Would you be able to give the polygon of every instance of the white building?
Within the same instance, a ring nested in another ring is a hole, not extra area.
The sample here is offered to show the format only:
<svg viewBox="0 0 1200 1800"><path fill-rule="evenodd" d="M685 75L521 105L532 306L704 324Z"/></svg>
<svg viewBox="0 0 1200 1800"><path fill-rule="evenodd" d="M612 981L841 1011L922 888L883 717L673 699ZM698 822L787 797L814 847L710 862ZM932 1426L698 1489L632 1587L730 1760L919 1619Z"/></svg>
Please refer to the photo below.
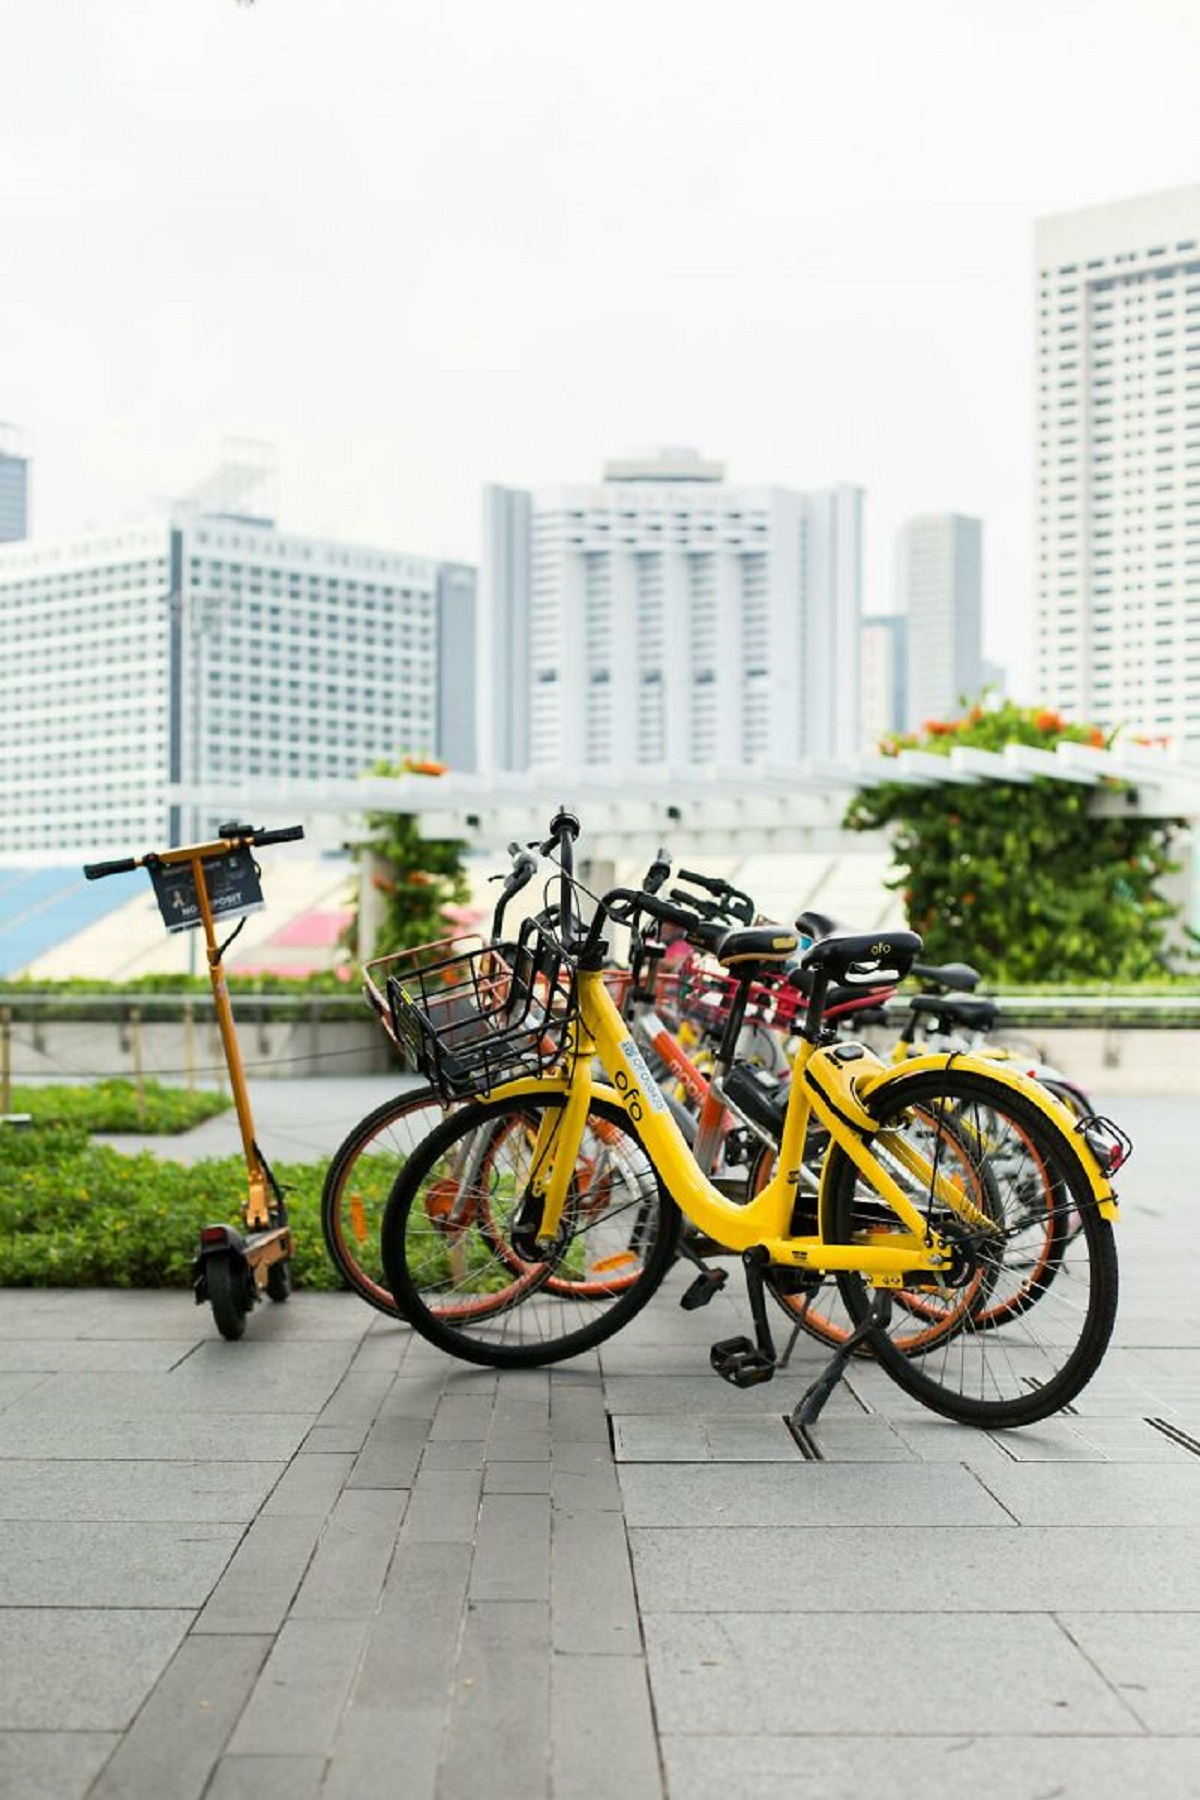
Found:
<svg viewBox="0 0 1200 1800"><path fill-rule="evenodd" d="M897 535L896 584L898 610L906 617L906 664L905 697L906 721L910 729L919 729L926 719L940 719L955 711L962 697L976 699L983 687L982 634L982 521L960 514L922 515L906 521Z"/></svg>
<svg viewBox="0 0 1200 1800"><path fill-rule="evenodd" d="M448 565L382 550L308 539L261 521L211 516L0 547L0 852L17 855L47 850L142 851L213 825L167 809L170 784L243 791L258 778L318 782L356 776L378 759L438 750L439 577ZM462 570L451 564L456 605L462 614Z"/></svg>
<svg viewBox="0 0 1200 1800"><path fill-rule="evenodd" d="M883 739L904 730L906 725L906 617L898 613L865 616L862 623L861 668L861 748L868 753L874 753Z"/></svg>
<svg viewBox="0 0 1200 1800"><path fill-rule="evenodd" d="M810 495L775 487L727 487L722 468L689 451L668 450L608 464L603 482L522 492L491 487L485 493L480 712L489 716L484 757L492 768L779 763L852 755L858 749L859 632L861 605L861 491L851 487Z"/></svg>
<svg viewBox="0 0 1200 1800"><path fill-rule="evenodd" d="M1039 698L1076 718L1200 739L1200 185L1043 219L1037 225L1039 575L1036 650Z"/></svg>
<svg viewBox="0 0 1200 1800"><path fill-rule="evenodd" d="M28 532L30 463L23 433L16 427L0 423L0 543L23 540Z"/></svg>

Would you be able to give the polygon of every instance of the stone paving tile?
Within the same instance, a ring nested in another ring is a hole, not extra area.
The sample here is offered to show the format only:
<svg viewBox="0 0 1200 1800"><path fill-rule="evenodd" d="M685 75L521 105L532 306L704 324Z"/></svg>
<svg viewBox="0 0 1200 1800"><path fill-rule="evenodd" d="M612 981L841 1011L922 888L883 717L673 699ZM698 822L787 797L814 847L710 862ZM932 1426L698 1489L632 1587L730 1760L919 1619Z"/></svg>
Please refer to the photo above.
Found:
<svg viewBox="0 0 1200 1800"><path fill-rule="evenodd" d="M126 1523L17 1520L0 1523L0 1607L156 1608L201 1607L237 1546L242 1527L235 1524L205 1522L171 1523L152 1521Z"/></svg>
<svg viewBox="0 0 1200 1800"><path fill-rule="evenodd" d="M1142 1612L1084 1613L1060 1614L1060 1624L1151 1733L1200 1735L1200 1713L1196 1705L1197 1678L1200 1671L1200 1625L1195 1617ZM1193 1748L1197 1786L1200 1790L1200 1745Z"/></svg>
<svg viewBox="0 0 1200 1800"><path fill-rule="evenodd" d="M324 1757L332 1746L369 1629L366 1619L288 1619L280 1632L229 1743L229 1754L255 1760L263 1756Z"/></svg>
<svg viewBox="0 0 1200 1800"><path fill-rule="evenodd" d="M615 1655L625 1657L640 1654L640 1630L624 1522L618 1513L574 1513L558 1511L552 1515L550 1596L551 1600L551 1644L555 1655Z"/></svg>
<svg viewBox="0 0 1200 1800"><path fill-rule="evenodd" d="M482 1471L483 1491L487 1493L532 1494L550 1495L551 1489L551 1467L549 1462L503 1462L489 1459L486 1468Z"/></svg>
<svg viewBox="0 0 1200 1800"><path fill-rule="evenodd" d="M702 1721L705 1733L801 1732L818 1720L824 1732L853 1733L863 1730L865 1701L872 1733L948 1732L969 1735L1100 1733L1129 1734L1138 1725L1134 1717L1050 1617L985 1614L970 1617L924 1612L917 1628L910 1613L857 1612L798 1615L731 1612L712 1618L646 1610L643 1620L657 1719L663 1733L686 1733ZM1037 1669L1037 1681L1016 1679L1016 1671ZM766 1678L771 1671L787 1671L786 1681Z"/></svg>
<svg viewBox="0 0 1200 1800"><path fill-rule="evenodd" d="M369 1618L374 1612L408 1502L406 1492L361 1489L343 1491L331 1510L313 1557L289 1612L290 1620L355 1620Z"/></svg>
<svg viewBox="0 0 1200 1800"><path fill-rule="evenodd" d="M324 1522L320 1515L260 1518L250 1527L192 1629L198 1633L272 1635L280 1629L310 1561Z"/></svg>
<svg viewBox="0 0 1200 1800"><path fill-rule="evenodd" d="M120 1741L117 1733L89 1731L55 1731L21 1732L0 1730L0 1795L12 1800L83 1800L96 1775Z"/></svg>
<svg viewBox="0 0 1200 1800"><path fill-rule="evenodd" d="M608 1446L589 1440L579 1443L561 1440L556 1437L553 1445L550 1473L552 1505L555 1510L584 1511L621 1511L621 1497L614 1464Z"/></svg>
<svg viewBox="0 0 1200 1800"><path fill-rule="evenodd" d="M1158 1800L1196 1800L1195 1741L1124 1736L1005 1737L1002 1743L989 1735L864 1737L861 1724L852 1734L837 1736L742 1734L730 1736L664 1734L661 1743L671 1800L725 1800L744 1795L760 1800L797 1800L797 1796L820 1796L822 1800L858 1800L881 1787L888 1800L929 1800L934 1793L981 1794L992 1800L1118 1800L1121 1796L1146 1795Z"/></svg>
<svg viewBox="0 0 1200 1800"><path fill-rule="evenodd" d="M170 1795L172 1800L199 1800L269 1651L270 1639L245 1636L236 1638L194 1637L186 1639L97 1783L88 1800L148 1800L149 1796Z"/></svg>
<svg viewBox="0 0 1200 1800"><path fill-rule="evenodd" d="M239 1460L279 1463L289 1459L306 1434L308 1420L302 1415L255 1414L252 1423L235 1427L217 1414L143 1414L129 1410L42 1412L27 1402L20 1402L6 1414L0 1440L0 1459L69 1459L139 1461L162 1460L200 1462L228 1459L235 1451Z"/></svg>
<svg viewBox="0 0 1200 1800"><path fill-rule="evenodd" d="M442 1400L445 1384L440 1375L427 1374L420 1376L403 1375L392 1378L375 1418L382 1422L404 1419L432 1421L437 1413Z"/></svg>
<svg viewBox="0 0 1200 1800"><path fill-rule="evenodd" d="M1111 1532L1092 1528L830 1528L816 1541L791 1529L632 1529L630 1535L640 1604L648 1610L793 1612L887 1608L924 1613L934 1602L939 1611L988 1613L1002 1601L1006 1613L1077 1610L1200 1610L1200 1530L1125 1530L1118 1555Z"/></svg>
<svg viewBox="0 0 1200 1800"><path fill-rule="evenodd" d="M316 1425L304 1436L303 1449L316 1453L331 1454L347 1453L355 1456L363 1447L370 1428L366 1423L329 1426Z"/></svg>
<svg viewBox="0 0 1200 1800"><path fill-rule="evenodd" d="M481 1500L469 1595L474 1602L503 1601L548 1601L550 1588L550 1533L551 1509L548 1497L536 1495L488 1495Z"/></svg>
<svg viewBox="0 0 1200 1800"><path fill-rule="evenodd" d="M227 1521L249 1523L256 1515L286 1467L284 1463L195 1462L28 1461L0 1460L0 1521L20 1520L117 1522L134 1521Z"/></svg>
<svg viewBox="0 0 1200 1800"><path fill-rule="evenodd" d="M606 1404L611 1414L619 1417L653 1414L672 1416L717 1416L727 1414L748 1418L778 1418L793 1409L808 1383L790 1371L788 1379L778 1378L769 1385L746 1390L735 1388L704 1366L692 1376L650 1374L612 1377L606 1381ZM844 1385L835 1391L822 1416L822 1422L839 1417L862 1419L863 1408Z"/></svg>
<svg viewBox="0 0 1200 1800"><path fill-rule="evenodd" d="M322 1779L326 1764L323 1756L246 1754L225 1756L218 1766L204 1800L317 1800L322 1791Z"/></svg>
<svg viewBox="0 0 1200 1800"><path fill-rule="evenodd" d="M347 1484L351 1488L408 1488L412 1485L430 1429L430 1421L422 1419L393 1418L379 1420L370 1428Z"/></svg>
<svg viewBox="0 0 1200 1800"><path fill-rule="evenodd" d="M1200 1460L1186 1456L1185 1465L1165 1467L1155 1464L1023 1464L992 1468L980 1477L991 1494L1024 1526L1188 1527L1200 1519Z"/></svg>
<svg viewBox="0 0 1200 1800"><path fill-rule="evenodd" d="M190 1610L36 1609L0 1609L0 1730L109 1732L125 1730L181 1643L191 1619Z"/></svg>
<svg viewBox="0 0 1200 1800"><path fill-rule="evenodd" d="M631 1529L649 1527L688 1529L706 1527L737 1531L752 1527L903 1526L1011 1526L1009 1515L970 1472L962 1467L889 1466L806 1463L799 1466L728 1465L685 1468L660 1465L624 1465L619 1473L627 1524Z"/></svg>
<svg viewBox="0 0 1200 1800"><path fill-rule="evenodd" d="M232 1357L228 1369L215 1370L209 1365L197 1366L195 1357L168 1373L58 1373L42 1376L0 1378L38 1383L34 1391L23 1399L24 1411L36 1409L41 1416L120 1411L145 1419L162 1412L173 1415L210 1414L236 1417L243 1432L247 1415L319 1414L337 1384L339 1371L318 1376L297 1373L285 1367L264 1368L260 1362L232 1361L241 1347L228 1346Z"/></svg>
<svg viewBox="0 0 1200 1800"><path fill-rule="evenodd" d="M44 1372L0 1372L0 1413L33 1391L43 1387L52 1380L53 1376Z"/></svg>
<svg viewBox="0 0 1200 1800"><path fill-rule="evenodd" d="M654 1723L644 1665L639 1657L604 1655L555 1656L551 1665L551 1775L554 1800L662 1800L663 1791Z"/></svg>
<svg viewBox="0 0 1200 1800"><path fill-rule="evenodd" d="M485 1462L485 1444L483 1440L471 1440L464 1443L451 1440L426 1441L421 1457L420 1470L483 1470Z"/></svg>
<svg viewBox="0 0 1200 1800"><path fill-rule="evenodd" d="M473 1543L475 1538L483 1479L483 1470L443 1470L427 1467L423 1461L413 1488L407 1516L405 1536L409 1542L450 1542ZM508 1488L494 1491L530 1491Z"/></svg>
<svg viewBox="0 0 1200 1800"><path fill-rule="evenodd" d="M287 1517L304 1518L313 1516L323 1519L328 1515L343 1487L353 1465L353 1454L310 1451L307 1446L295 1456L272 1491L262 1510L263 1516L270 1518Z"/></svg>
<svg viewBox="0 0 1200 1800"><path fill-rule="evenodd" d="M447 1724L438 1791L447 1800L464 1800L479 1793L483 1770L502 1772L505 1793L524 1800L550 1800L550 1657L548 1606L531 1601L478 1602L467 1611Z"/></svg>
<svg viewBox="0 0 1200 1800"><path fill-rule="evenodd" d="M82 1340L64 1337L23 1341L0 1339L0 1370L48 1373L82 1371L164 1372L174 1367L201 1341L197 1338L193 1344L170 1341Z"/></svg>
<svg viewBox="0 0 1200 1800"><path fill-rule="evenodd" d="M317 1422L317 1428L334 1427L358 1424L369 1426L373 1422L389 1392L395 1378L389 1371L360 1371L355 1367L343 1377L320 1411Z"/></svg>

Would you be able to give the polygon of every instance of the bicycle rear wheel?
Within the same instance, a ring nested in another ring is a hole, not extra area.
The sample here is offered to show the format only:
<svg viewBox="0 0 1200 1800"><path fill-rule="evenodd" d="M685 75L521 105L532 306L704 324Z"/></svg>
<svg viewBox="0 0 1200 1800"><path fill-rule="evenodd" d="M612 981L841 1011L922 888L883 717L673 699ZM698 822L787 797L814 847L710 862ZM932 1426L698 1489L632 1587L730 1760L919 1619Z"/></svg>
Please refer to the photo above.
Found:
<svg viewBox="0 0 1200 1800"><path fill-rule="evenodd" d="M618 1330L646 1304L662 1281L675 1252L679 1216L622 1109L597 1099L589 1112L556 1243L545 1262L525 1262L510 1243L511 1222L529 1183L539 1128L548 1109L561 1110L565 1097L554 1092L518 1102L477 1102L452 1115L413 1155L397 1180L384 1216L381 1249L388 1284L405 1318L430 1341L464 1360L496 1366L532 1366L566 1358L593 1346Z"/></svg>
<svg viewBox="0 0 1200 1800"><path fill-rule="evenodd" d="M1115 1317L1119 1277L1112 1228L1101 1215L1065 1136L1021 1093L976 1073L948 1068L897 1081L882 1098L877 1154L889 1140L907 1140L919 1158L938 1165L973 1205L976 1220L927 1193L919 1209L954 1246L958 1264L945 1293L913 1292L911 1306L893 1307L890 1325L870 1337L875 1354L899 1386L934 1410L962 1422L995 1428L1028 1425L1061 1409L1085 1386L1103 1358ZM848 1157L834 1145L824 1190L824 1234L834 1243L867 1242L880 1208ZM846 1313L856 1326L867 1317L872 1292L862 1277L848 1273L837 1278ZM906 1344L918 1327L925 1334L917 1355Z"/></svg>

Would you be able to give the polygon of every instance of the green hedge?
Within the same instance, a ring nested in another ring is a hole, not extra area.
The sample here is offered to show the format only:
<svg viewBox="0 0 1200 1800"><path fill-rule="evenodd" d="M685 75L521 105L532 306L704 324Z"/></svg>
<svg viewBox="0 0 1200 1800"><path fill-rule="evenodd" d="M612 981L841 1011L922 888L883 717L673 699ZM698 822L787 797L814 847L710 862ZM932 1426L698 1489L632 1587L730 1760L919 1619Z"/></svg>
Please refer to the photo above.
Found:
<svg viewBox="0 0 1200 1800"><path fill-rule="evenodd" d="M0 1286L186 1287L201 1226L219 1221L237 1224L246 1186L246 1169L240 1158L215 1159L188 1166L162 1161L147 1151L128 1156L90 1142L81 1126L69 1124L0 1129ZM278 1164L274 1171L285 1189L296 1246L293 1274L298 1286L336 1289L340 1284L325 1255L319 1224L319 1200L326 1164Z"/></svg>
<svg viewBox="0 0 1200 1800"><path fill-rule="evenodd" d="M143 1081L141 1099L134 1082L115 1079L84 1086L16 1086L11 1089L10 1108L15 1113L29 1113L37 1124L73 1124L93 1133L179 1134L231 1108L230 1097L212 1090L189 1090L166 1086L154 1080Z"/></svg>

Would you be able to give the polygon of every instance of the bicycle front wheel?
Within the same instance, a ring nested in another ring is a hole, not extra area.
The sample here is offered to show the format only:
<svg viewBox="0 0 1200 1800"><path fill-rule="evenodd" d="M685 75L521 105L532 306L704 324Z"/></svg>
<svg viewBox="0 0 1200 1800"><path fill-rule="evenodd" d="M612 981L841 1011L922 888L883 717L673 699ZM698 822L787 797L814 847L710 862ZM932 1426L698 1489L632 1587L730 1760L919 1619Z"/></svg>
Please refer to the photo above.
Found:
<svg viewBox="0 0 1200 1800"><path fill-rule="evenodd" d="M412 1156L395 1184L384 1215L381 1249L388 1284L404 1317L431 1342L465 1360L495 1366L534 1366L573 1356L609 1337L642 1309L659 1286L675 1254L679 1215L623 1110L596 1099L588 1115L556 1242L545 1262L525 1262L511 1245L511 1222L530 1181L539 1130L548 1110L562 1111L564 1096L555 1092L516 1102L477 1102L453 1114Z"/></svg>
<svg viewBox="0 0 1200 1800"><path fill-rule="evenodd" d="M1115 1318L1119 1277L1112 1228L1102 1217L1068 1142L1025 1095L976 1073L945 1068L898 1081L880 1097L884 1108L873 1147L882 1160L907 1149L908 1197L954 1249L956 1265L943 1292L921 1294L919 1305L893 1307L890 1325L873 1333L870 1341L880 1361L900 1387L934 1410L962 1422L993 1428L1031 1424L1061 1409L1087 1384L1103 1357ZM833 1146L824 1191L823 1231L830 1243L865 1243L880 1226L881 1205L844 1152ZM873 1297L863 1277L848 1273L837 1278L843 1302L855 1326L865 1320ZM916 1173L923 1165L931 1174L920 1198ZM923 1340L914 1355L913 1337L918 1321ZM946 1177L960 1199L947 1201Z"/></svg>
<svg viewBox="0 0 1200 1800"><path fill-rule="evenodd" d="M400 1316L384 1273L380 1252L380 1236L384 1210L396 1179L414 1151L445 1118L445 1110L433 1089L424 1083L394 1096L359 1122L336 1151L327 1171L321 1198L321 1226L328 1254L346 1284L377 1310L391 1317Z"/></svg>

